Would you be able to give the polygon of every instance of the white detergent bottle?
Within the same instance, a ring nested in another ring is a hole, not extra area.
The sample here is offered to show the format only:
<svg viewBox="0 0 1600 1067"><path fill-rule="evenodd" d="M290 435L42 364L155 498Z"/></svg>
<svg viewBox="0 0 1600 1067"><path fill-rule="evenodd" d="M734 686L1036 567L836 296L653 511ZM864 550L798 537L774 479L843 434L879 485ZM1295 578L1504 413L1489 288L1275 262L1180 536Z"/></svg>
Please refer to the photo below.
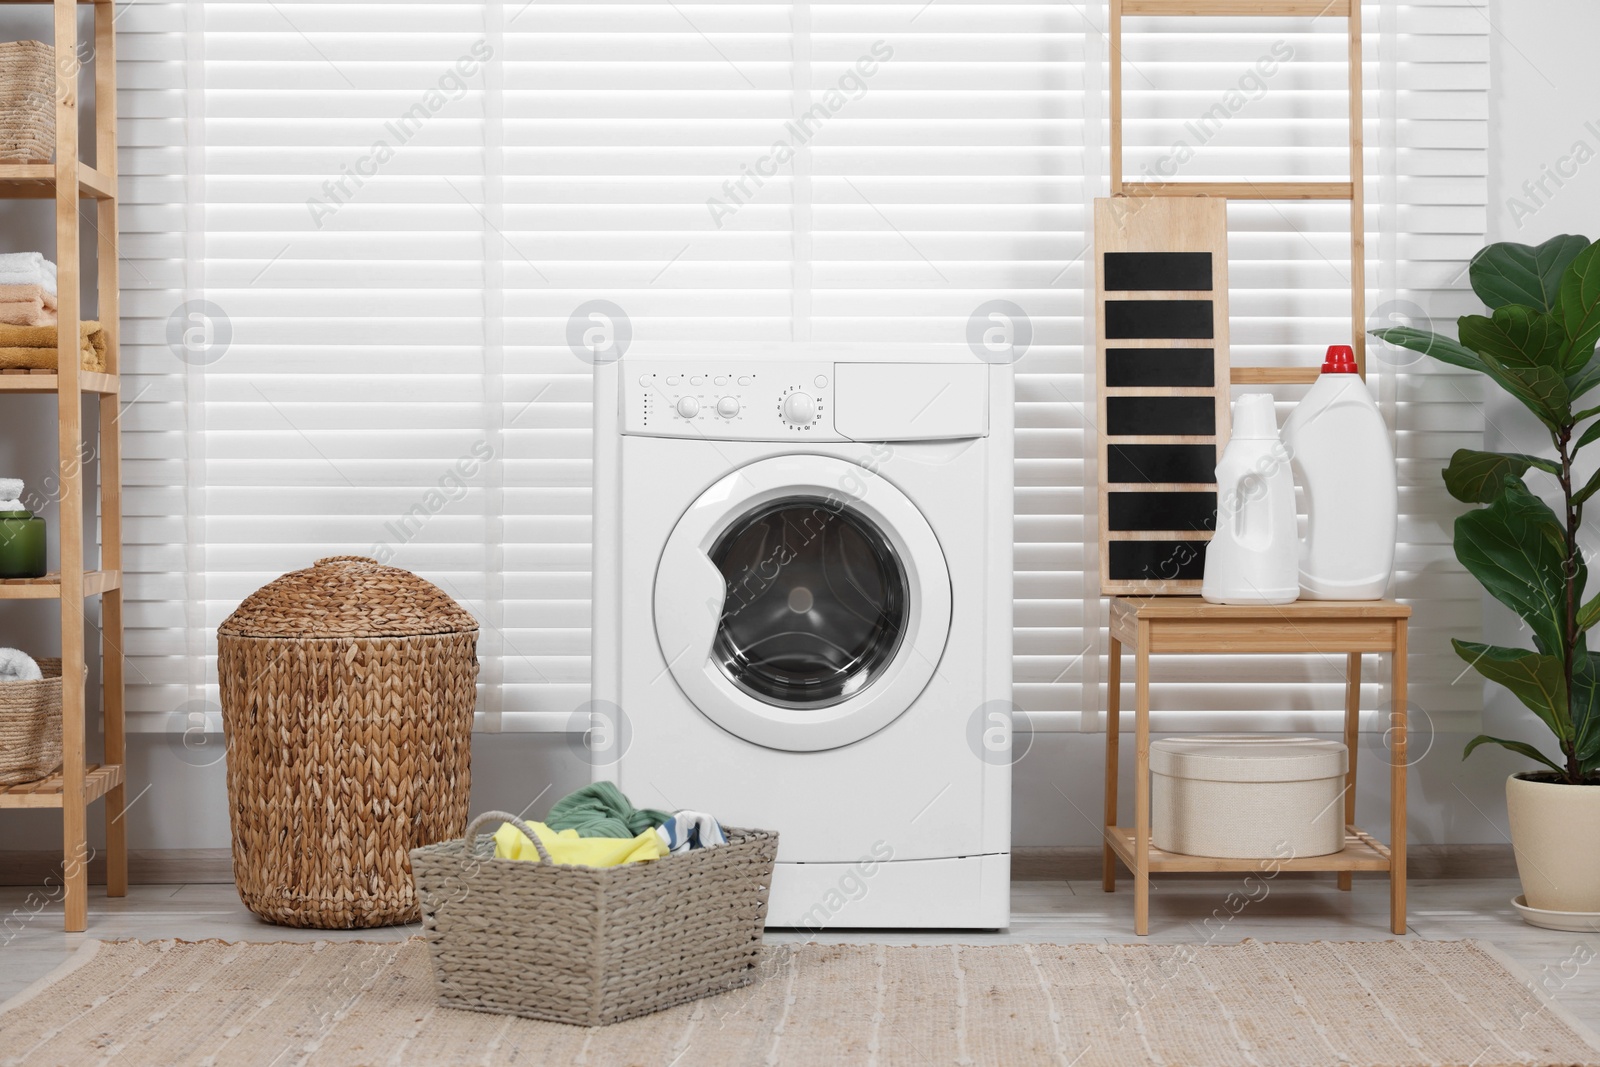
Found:
<svg viewBox="0 0 1600 1067"><path fill-rule="evenodd" d="M1216 471L1218 502L1216 530L1206 552L1201 596L1210 603L1287 604L1299 596L1298 553L1294 485L1286 451L1279 437L1272 394L1242 394L1233 406L1233 432Z"/></svg>
<svg viewBox="0 0 1600 1067"><path fill-rule="evenodd" d="M1370 600L1382 598L1389 583L1396 545L1398 500L1395 458L1385 420L1358 372L1350 346L1330 346L1320 377L1286 420L1283 433L1296 480L1305 493L1308 521L1299 554L1299 579L1302 597L1324 600Z"/></svg>

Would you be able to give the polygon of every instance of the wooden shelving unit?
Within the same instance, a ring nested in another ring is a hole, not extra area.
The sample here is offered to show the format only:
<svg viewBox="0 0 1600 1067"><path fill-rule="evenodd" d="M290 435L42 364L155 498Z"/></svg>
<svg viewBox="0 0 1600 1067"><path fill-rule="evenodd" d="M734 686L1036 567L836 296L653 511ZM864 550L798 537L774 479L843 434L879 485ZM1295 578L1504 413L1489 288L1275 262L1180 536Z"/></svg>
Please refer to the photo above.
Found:
<svg viewBox="0 0 1600 1067"><path fill-rule="evenodd" d="M1394 934L1406 933L1406 788L1408 731L1406 661L1410 608L1391 601L1299 601L1286 605L1213 605L1194 597L1112 598L1109 608L1109 658L1103 865L1103 889L1113 893L1119 860L1133 875L1135 892L1134 926L1136 935L1149 933L1149 876L1164 872L1336 872L1340 890L1350 890L1355 871L1387 872L1390 884L1390 927ZM1314 654L1346 656L1345 742L1349 760L1343 797L1345 844L1340 852L1319 856L1290 856L1269 861L1182 855L1161 850L1152 843L1150 759L1150 660L1152 655ZM1386 845L1355 825L1362 656L1382 653L1391 657L1394 712L1388 729L1390 788L1390 842ZM1135 655L1135 812L1132 826L1117 825L1122 658L1125 647Z"/></svg>
<svg viewBox="0 0 1600 1067"><path fill-rule="evenodd" d="M0 394L54 394L57 398L60 572L40 580L0 583L0 600L59 599L63 666L63 768L44 780L0 789L0 808L58 808L62 811L65 930L76 933L87 928L88 804L105 799L107 896L124 896L127 886L123 637L121 460L119 427L119 320L116 104L114 5L108 0L93 1L93 59L79 70L78 3L73 0L33 0L53 6L55 52L58 83L56 98L56 157L53 163L0 163L0 198L55 199L59 320L58 371L53 374L0 374ZM81 319L80 200L94 202L98 271L98 316L107 339L107 372L82 371L78 325ZM94 595L102 598L101 626L104 741L104 763L87 762L85 601ZM100 547L99 569L86 569L84 492L80 456L85 448L82 397L97 395ZM94 167L80 160L78 100L81 80L94 77L96 108Z"/></svg>

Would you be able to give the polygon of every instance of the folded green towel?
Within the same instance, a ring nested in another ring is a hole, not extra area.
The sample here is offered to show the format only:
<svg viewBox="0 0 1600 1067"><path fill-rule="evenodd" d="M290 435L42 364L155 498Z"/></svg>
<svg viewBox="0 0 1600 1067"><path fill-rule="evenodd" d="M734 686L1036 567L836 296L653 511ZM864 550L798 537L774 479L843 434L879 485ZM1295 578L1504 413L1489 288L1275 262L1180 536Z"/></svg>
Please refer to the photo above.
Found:
<svg viewBox="0 0 1600 1067"><path fill-rule="evenodd" d="M558 801L551 809L545 821L546 825L557 831L573 829L582 837L632 838L664 823L671 817L668 813L651 809L636 809L614 783L598 782L579 789Z"/></svg>

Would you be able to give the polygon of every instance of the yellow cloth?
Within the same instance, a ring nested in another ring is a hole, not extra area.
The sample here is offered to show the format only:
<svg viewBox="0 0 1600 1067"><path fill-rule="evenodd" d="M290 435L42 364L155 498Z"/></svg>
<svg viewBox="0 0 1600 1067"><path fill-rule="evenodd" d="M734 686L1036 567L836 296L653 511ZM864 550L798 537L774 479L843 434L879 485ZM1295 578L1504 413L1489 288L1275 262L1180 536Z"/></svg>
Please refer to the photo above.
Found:
<svg viewBox="0 0 1600 1067"><path fill-rule="evenodd" d="M613 838L579 837L576 830L553 831L543 823L529 823L545 847L554 863L602 868L658 859L670 854L668 847L654 829L646 830L634 838ZM503 823L494 836L497 858L542 862L533 842L511 823Z"/></svg>
<svg viewBox="0 0 1600 1067"><path fill-rule="evenodd" d="M58 327L54 325L26 326L0 324L0 369L57 370L57 347ZM79 323L83 369L103 373L106 367L107 340L99 322L88 320Z"/></svg>

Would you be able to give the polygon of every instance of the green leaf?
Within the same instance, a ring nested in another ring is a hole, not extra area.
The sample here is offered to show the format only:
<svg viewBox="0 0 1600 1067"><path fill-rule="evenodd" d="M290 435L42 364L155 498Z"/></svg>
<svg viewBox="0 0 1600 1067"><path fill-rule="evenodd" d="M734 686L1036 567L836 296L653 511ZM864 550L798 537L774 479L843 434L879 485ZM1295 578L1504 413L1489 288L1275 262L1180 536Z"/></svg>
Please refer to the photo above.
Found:
<svg viewBox="0 0 1600 1067"><path fill-rule="evenodd" d="M1534 760L1559 773L1565 774L1565 769L1551 760L1532 746L1524 742L1507 740L1480 734L1468 743L1463 753L1463 758L1469 756L1475 749L1484 744L1494 744L1515 752Z"/></svg>
<svg viewBox="0 0 1600 1067"><path fill-rule="evenodd" d="M1564 377L1555 369L1548 367L1505 367L1491 362L1489 374L1501 387L1523 402L1525 407L1555 432L1571 422L1570 410L1571 394Z"/></svg>
<svg viewBox="0 0 1600 1067"><path fill-rule="evenodd" d="M1394 345L1423 353L1447 363L1488 374L1489 367L1479 355L1455 340L1433 332L1410 327L1392 327L1378 330L1370 331L1371 335Z"/></svg>
<svg viewBox="0 0 1600 1067"><path fill-rule="evenodd" d="M1573 373L1589 363L1594 355L1596 343L1600 341L1600 242L1596 242L1581 251L1570 263L1562 276L1558 298L1559 312L1567 339L1568 374Z"/></svg>
<svg viewBox="0 0 1600 1067"><path fill-rule="evenodd" d="M1553 315L1520 305L1511 305L1494 310L1491 317L1472 315L1461 317L1458 322L1460 342L1467 347L1508 367L1548 367L1565 375L1582 367L1567 368L1561 359L1567 337L1562 325Z"/></svg>
<svg viewBox="0 0 1600 1067"><path fill-rule="evenodd" d="M1490 309L1519 304L1545 312L1552 311L1557 302L1564 274L1569 264L1590 244L1586 237L1562 234L1536 246L1505 242L1488 245L1473 257L1469 269L1469 278L1473 289Z"/></svg>
<svg viewBox="0 0 1600 1067"><path fill-rule="evenodd" d="M1600 359L1591 359L1581 370L1567 376L1565 380L1570 401L1588 392L1600 383ZM1597 409L1589 409L1584 414L1572 416L1573 423L1580 422L1584 418L1597 413Z"/></svg>
<svg viewBox="0 0 1600 1067"><path fill-rule="evenodd" d="M1392 327L1370 332L1373 336L1392 344L1428 355L1443 362L1489 375L1503 389L1518 399L1546 424L1556 429L1570 414L1570 392L1564 377L1553 363L1548 367L1531 366L1525 362L1508 364L1489 356L1482 355L1458 341L1432 332L1409 327ZM1461 320L1464 324L1469 317L1489 324L1493 321L1480 316L1469 316Z"/></svg>
<svg viewBox="0 0 1600 1067"><path fill-rule="evenodd" d="M1584 650L1575 658L1572 685L1572 697L1569 715L1573 725L1574 751L1581 762L1600 756L1600 654Z"/></svg>
<svg viewBox="0 0 1600 1067"><path fill-rule="evenodd" d="M1545 723L1563 744L1570 741L1574 734L1562 659L1558 656L1542 654L1524 649L1516 649L1451 639L1456 652L1482 676L1505 687Z"/></svg>
<svg viewBox="0 0 1600 1067"><path fill-rule="evenodd" d="M1581 631L1588 631L1600 618L1600 595L1597 595L1581 606L1577 614L1577 625Z"/></svg>
<svg viewBox="0 0 1600 1067"><path fill-rule="evenodd" d="M1459 449L1453 455L1449 465L1443 472L1444 483L1453 497L1465 503L1489 503L1499 496L1509 478L1521 478L1529 468L1536 468L1559 476L1560 468L1556 463L1542 458L1523 454L1506 454L1465 449Z"/></svg>
<svg viewBox="0 0 1600 1067"><path fill-rule="evenodd" d="M1455 522L1454 545L1457 557L1492 596L1513 610L1529 624L1540 652L1551 653L1563 648L1565 589L1563 570L1565 563L1565 531L1552 510L1518 479L1507 478L1502 494L1489 506L1460 516ZM1585 569L1580 556L1576 580L1580 589L1584 587Z"/></svg>
<svg viewBox="0 0 1600 1067"><path fill-rule="evenodd" d="M1574 453L1596 440L1600 438L1600 421L1589 427L1577 440L1570 450Z"/></svg>
<svg viewBox="0 0 1600 1067"><path fill-rule="evenodd" d="M1589 479L1585 485L1574 494L1573 502L1580 505L1594 495L1596 491L1600 489L1600 470L1598 470Z"/></svg>

